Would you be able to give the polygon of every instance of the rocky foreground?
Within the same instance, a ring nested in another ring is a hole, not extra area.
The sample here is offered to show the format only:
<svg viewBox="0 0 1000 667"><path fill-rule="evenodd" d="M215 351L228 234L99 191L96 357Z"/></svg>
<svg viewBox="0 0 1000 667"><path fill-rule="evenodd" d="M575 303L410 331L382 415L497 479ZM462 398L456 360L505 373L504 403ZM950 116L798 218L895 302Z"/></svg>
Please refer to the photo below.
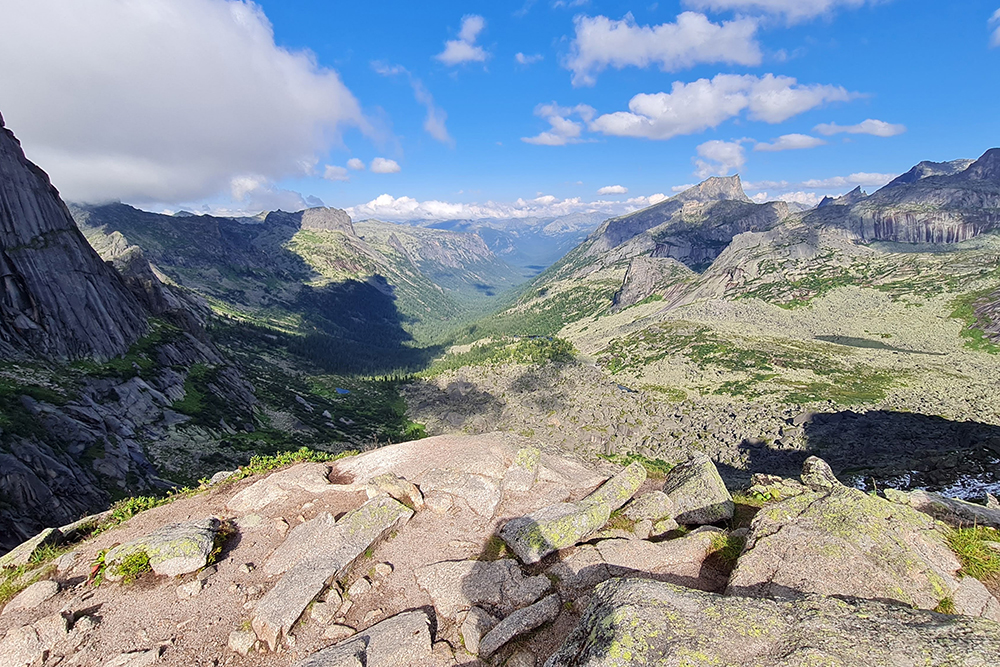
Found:
<svg viewBox="0 0 1000 667"><path fill-rule="evenodd" d="M655 480L639 461L622 467L540 450L525 438L497 433L476 436L443 436L387 447L329 463L304 463L236 481L220 473L208 489L141 513L121 525L70 546L47 565L39 555L71 537L76 527L48 530L0 559L7 572L24 572L18 587L30 583L0 611L0 666L295 665L302 667L421 665L886 665L1000 665L1000 606L991 584L966 575L948 540L954 525L1000 526L1000 510L920 492L892 492L887 499L842 486L821 459L809 458L799 480L757 475L749 492L733 498L710 459L696 455Z"/></svg>

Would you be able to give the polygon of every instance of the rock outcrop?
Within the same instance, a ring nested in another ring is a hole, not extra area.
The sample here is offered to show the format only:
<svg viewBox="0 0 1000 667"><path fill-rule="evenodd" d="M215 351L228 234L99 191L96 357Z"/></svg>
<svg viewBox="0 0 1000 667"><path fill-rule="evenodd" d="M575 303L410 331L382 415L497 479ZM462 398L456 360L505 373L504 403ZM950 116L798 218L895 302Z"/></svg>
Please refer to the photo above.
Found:
<svg viewBox="0 0 1000 667"><path fill-rule="evenodd" d="M733 667L831 665L889 667L899 665L949 665L961 655L961 664L978 667L995 664L1000 653L996 624L980 619L947 616L873 601L847 601L831 598L812 598L796 601L776 601L736 597L723 597L665 583L634 579L615 579L598 586L585 615L563 645L546 663L546 667L622 667L635 664L726 665Z"/></svg>
<svg viewBox="0 0 1000 667"><path fill-rule="evenodd" d="M0 356L9 357L17 352L68 358L91 356L110 358L125 352L131 344L147 331L146 312L115 271L103 262L86 241L45 173L25 157L19 143L0 117L0 275L3 281L3 293L0 302Z"/></svg>

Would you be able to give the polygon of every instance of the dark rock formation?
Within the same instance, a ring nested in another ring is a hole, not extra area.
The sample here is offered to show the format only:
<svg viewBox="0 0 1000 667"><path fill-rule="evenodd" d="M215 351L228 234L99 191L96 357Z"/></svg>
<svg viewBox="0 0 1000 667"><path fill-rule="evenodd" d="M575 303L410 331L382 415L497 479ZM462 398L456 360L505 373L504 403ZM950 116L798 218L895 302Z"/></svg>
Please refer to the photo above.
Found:
<svg viewBox="0 0 1000 667"><path fill-rule="evenodd" d="M8 357L19 351L67 358L94 356L108 358L122 353L146 331L146 313L116 272L102 261L77 228L68 210L42 170L26 159L16 138L4 125L0 116L0 276L3 284L0 299L0 355Z"/></svg>

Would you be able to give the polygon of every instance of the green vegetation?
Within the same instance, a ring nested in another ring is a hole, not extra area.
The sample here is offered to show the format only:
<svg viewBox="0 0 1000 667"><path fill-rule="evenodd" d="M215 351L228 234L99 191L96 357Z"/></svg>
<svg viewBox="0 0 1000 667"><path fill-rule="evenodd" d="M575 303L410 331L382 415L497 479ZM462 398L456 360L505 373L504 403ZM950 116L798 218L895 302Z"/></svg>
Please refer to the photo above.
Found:
<svg viewBox="0 0 1000 667"><path fill-rule="evenodd" d="M735 566L745 546L746 541L744 537L735 535L731 533L716 533L712 535L708 556L722 565L725 571L731 571Z"/></svg>
<svg viewBox="0 0 1000 667"><path fill-rule="evenodd" d="M960 333L967 348L991 354L1000 354L1000 346L992 341L986 334L984 328L990 323L985 317L977 313L977 307L984 298L997 294L989 289L960 296L952 303L953 309L951 317L962 321L965 325Z"/></svg>
<svg viewBox="0 0 1000 667"><path fill-rule="evenodd" d="M558 363L572 361L575 353L572 343L564 339L550 336L532 336L523 338L505 337L501 340L484 342L473 345L468 351L447 355L437 360L425 371L418 375L426 377L436 375L446 371L463 367L509 363L538 365L550 362Z"/></svg>
<svg viewBox="0 0 1000 667"><path fill-rule="evenodd" d="M150 331L132 345L124 355L107 361L83 360L74 361L70 364L71 368L90 378L109 378L125 380L154 369L157 365L155 358L156 349L162 345L173 341L183 334L177 326L158 318L149 318Z"/></svg>
<svg viewBox="0 0 1000 667"><path fill-rule="evenodd" d="M947 537L949 545L958 557L962 566L960 573L981 580L995 580L1000 574L1000 552L990 546L987 542L1000 542L1000 531L985 527L971 527L952 530Z"/></svg>
<svg viewBox="0 0 1000 667"><path fill-rule="evenodd" d="M646 470L648 479L662 479L675 465L658 458L650 458L637 453L625 453L627 454L596 455L601 459L606 460L620 466L625 467L634 462L640 463Z"/></svg>
<svg viewBox="0 0 1000 667"><path fill-rule="evenodd" d="M736 492L732 494L734 505L734 515L729 524L731 530L749 527L752 520L765 503L771 500L779 500L775 498L766 497L755 494L752 494Z"/></svg>
<svg viewBox="0 0 1000 667"><path fill-rule="evenodd" d="M17 567L4 569L0 574L0 605L5 604L26 588L50 573L52 569L51 562L68 551L70 547L66 546L56 546L50 544L39 547L31 557L28 563Z"/></svg>
<svg viewBox="0 0 1000 667"><path fill-rule="evenodd" d="M271 455L256 455L252 457L247 465L242 467L233 475L227 478L224 483L230 483L254 475L262 474L298 463L307 462L332 462L349 456L358 455L357 451L352 450L340 452L336 454L313 450L303 447L295 451L286 451Z"/></svg>
<svg viewBox="0 0 1000 667"><path fill-rule="evenodd" d="M145 551L137 550L125 556L120 562L113 566L115 575L121 578L122 583L127 584L131 584L144 574L151 571L150 559L148 554Z"/></svg>
<svg viewBox="0 0 1000 667"><path fill-rule="evenodd" d="M951 597L946 597L941 599L937 606L933 610L933 611L944 614L955 614L956 612L954 601Z"/></svg>

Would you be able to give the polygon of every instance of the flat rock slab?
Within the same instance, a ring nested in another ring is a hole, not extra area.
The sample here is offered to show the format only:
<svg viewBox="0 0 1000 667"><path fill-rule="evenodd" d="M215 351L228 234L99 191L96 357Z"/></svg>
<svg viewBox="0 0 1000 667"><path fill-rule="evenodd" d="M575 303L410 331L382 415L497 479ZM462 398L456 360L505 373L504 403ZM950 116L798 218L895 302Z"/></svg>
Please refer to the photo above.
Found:
<svg viewBox="0 0 1000 667"><path fill-rule="evenodd" d="M323 520L312 529L305 530L306 523L296 528L303 529L293 546L280 555L280 566L291 564L277 583L257 604L252 621L252 626L258 637L273 650L306 608L331 581L343 575L359 556L393 530L402 525L413 515L413 511L388 496L378 496L345 515L331 526L329 522L331 517L321 515L312 521Z"/></svg>
<svg viewBox="0 0 1000 667"><path fill-rule="evenodd" d="M329 512L324 512L310 520L295 526L288 533L285 539L270 555L263 565L264 572L269 575L281 574L289 569L302 560L314 555L340 540L342 530L337 528L335 518Z"/></svg>
<svg viewBox="0 0 1000 667"><path fill-rule="evenodd" d="M532 447L528 447L518 450L511 465L504 474L502 481L502 487L505 492L523 493L529 491L534 484L538 474L538 466L541 454L539 449Z"/></svg>
<svg viewBox="0 0 1000 667"><path fill-rule="evenodd" d="M890 667L923 665L978 667L996 665L1000 659L1000 625L983 619L944 615L871 601L847 601L820 597L791 601L718 596L665 583L636 579L613 579L598 586L583 618L561 647L546 663L546 667L623 667L627 665L725 665L729 667L803 667L821 665L844 667Z"/></svg>
<svg viewBox="0 0 1000 667"><path fill-rule="evenodd" d="M617 474L596 490L580 501L573 503L559 503L548 506L524 516L511 519L499 530L499 535L526 565L537 562L550 553L574 545L604 526L613 511L620 507L632 497L645 480L647 471L639 464L633 463Z"/></svg>
<svg viewBox="0 0 1000 667"><path fill-rule="evenodd" d="M214 546L220 523L218 519L211 517L203 519L165 525L151 533L110 549L105 556L105 576L114 582L122 577L117 568L125 558L134 553L143 552L148 555L151 568L157 575L174 577L193 572L207 565Z"/></svg>
<svg viewBox="0 0 1000 667"><path fill-rule="evenodd" d="M714 464L709 457L703 454L698 454L685 462L675 467L666 474L662 491L667 494L674 503L677 513L674 518L679 524L692 525L701 525L710 524L731 519L735 508L732 498Z"/></svg>
<svg viewBox="0 0 1000 667"><path fill-rule="evenodd" d="M19 567L28 564L38 549L50 544L57 544L62 538L62 534L58 528L47 528L0 557L0 569Z"/></svg>
<svg viewBox="0 0 1000 667"><path fill-rule="evenodd" d="M500 484L495 480L483 475L439 469L433 469L426 472L420 484L421 492L428 494L436 491L446 493L463 499L476 514L488 519L493 517L501 499Z"/></svg>
<svg viewBox="0 0 1000 667"><path fill-rule="evenodd" d="M273 473L235 494L226 504L227 508L235 512L256 512L273 503L287 500L293 493L301 491L316 494L337 490L336 486L330 483L328 477L330 470L329 465L321 463L301 463Z"/></svg>
<svg viewBox="0 0 1000 667"><path fill-rule="evenodd" d="M514 612L502 620L481 639L479 646L479 656L487 658L508 642L521 635L531 631L557 618L561 609L561 602L558 594L552 594L532 605Z"/></svg>
<svg viewBox="0 0 1000 667"><path fill-rule="evenodd" d="M712 543L714 531L703 530L680 538L656 543L643 540L625 539L610 539L580 546L548 568L545 573L557 579L560 586L575 595L586 592L597 584L613 577L628 576L668 581L703 590L720 591L725 588L727 578L725 574L705 566Z"/></svg>
<svg viewBox="0 0 1000 667"><path fill-rule="evenodd" d="M57 582L49 580L35 582L26 588L9 602L4 607L0 615L22 609L33 609L37 607L47 600L50 599L59 593L60 587Z"/></svg>
<svg viewBox="0 0 1000 667"><path fill-rule="evenodd" d="M745 550L740 557L727 590L728 594L759 597L793 597L811 593L897 601L923 609L933 609L945 598L953 597L960 584L956 575L959 563L934 519L911 508L898 505L855 489L840 486L827 492L807 492L778 503L765 505L752 521ZM968 612L956 606L958 613Z"/></svg>
<svg viewBox="0 0 1000 667"><path fill-rule="evenodd" d="M531 604L549 590L551 584L548 578L541 575L526 578L522 573L519 564L513 558L493 561L464 560L434 563L417 569L414 574L418 585L430 595L436 610L444 617L453 618L460 612L478 605L505 615L518 608Z"/></svg>
<svg viewBox="0 0 1000 667"><path fill-rule="evenodd" d="M297 667L352 667L359 665L366 667L398 667L404 665L419 665L428 660L432 653L431 620L425 612L419 610L402 613L380 622L340 642L315 653L298 663Z"/></svg>

